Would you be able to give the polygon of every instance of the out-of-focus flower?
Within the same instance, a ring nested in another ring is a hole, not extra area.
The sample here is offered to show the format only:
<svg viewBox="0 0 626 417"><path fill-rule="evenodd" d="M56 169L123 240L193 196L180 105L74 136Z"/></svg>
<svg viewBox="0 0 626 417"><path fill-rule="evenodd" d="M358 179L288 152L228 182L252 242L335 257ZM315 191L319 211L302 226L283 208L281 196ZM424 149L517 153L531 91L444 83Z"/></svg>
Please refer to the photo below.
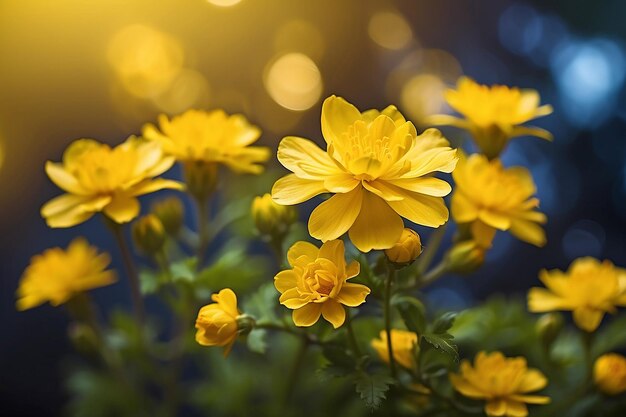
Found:
<svg viewBox="0 0 626 417"><path fill-rule="evenodd" d="M458 224L470 223L473 237L482 247L490 247L496 230L509 231L519 239L540 247L546 244L545 232L540 225L547 221L546 215L535 210L539 204L539 199L533 198L536 188L530 172L524 167L504 168L499 160L490 161L483 155L475 154L468 157L462 157L453 174L455 185L451 206L452 216Z"/></svg>
<svg viewBox="0 0 626 417"><path fill-rule="evenodd" d="M485 259L486 249L473 240L467 240L454 244L447 254L447 268L450 272L461 273L470 273L475 271L483 265Z"/></svg>
<svg viewBox="0 0 626 417"><path fill-rule="evenodd" d="M593 372L594 378L594 382L601 391L609 395L617 395L626 391L626 358L620 354L612 353L601 355L595 362Z"/></svg>
<svg viewBox="0 0 626 417"><path fill-rule="evenodd" d="M164 189L181 189L183 185L175 181L155 177L167 171L175 161L173 157L164 157L158 144L131 137L123 143L113 148L91 139L80 139L73 142L64 153L62 163L46 162L46 171L50 179L67 193L53 199L42 207L41 213L50 227L69 227L82 223L98 212L102 212L116 223L127 223L137 216L140 210L138 196Z"/></svg>
<svg viewBox="0 0 626 417"><path fill-rule="evenodd" d="M49 249L38 255L32 257L30 264L22 275L17 293L16 308L21 311L32 308L47 302L55 307L66 302L74 296L88 290L108 285L116 281L116 276L114 272L106 269L111 260L109 255L105 253L100 253L83 238L76 238L70 244L66 250L58 247Z"/></svg>
<svg viewBox="0 0 626 417"><path fill-rule="evenodd" d="M280 205L274 202L270 194L267 193L262 196L255 197L252 203L251 212L254 222L260 234L282 236L287 232L289 228L297 219L297 212L294 207Z"/></svg>
<svg viewBox="0 0 626 417"><path fill-rule="evenodd" d="M165 230L159 218L153 214L148 214L135 221L132 226L132 235L134 243L139 250L149 255L155 254L162 249L166 238Z"/></svg>
<svg viewBox="0 0 626 417"><path fill-rule="evenodd" d="M156 202L151 206L151 211L161 222L164 228L167 233L174 236L178 234L184 223L184 207L182 201L176 197L172 196Z"/></svg>
<svg viewBox="0 0 626 417"><path fill-rule="evenodd" d="M460 366L460 374L450 374L450 380L456 391L469 398L486 400L485 411L488 416L500 416L523 417L528 415L527 404L545 404L550 402L550 398L546 396L528 395L532 392L543 389L547 384L547 378L538 370L527 367L526 359L522 357L508 358L499 352L488 353L479 352L475 358L473 367L467 360L463 360Z"/></svg>
<svg viewBox="0 0 626 417"><path fill-rule="evenodd" d="M391 337L394 360L406 369L414 369L416 366L415 358L416 354L415 350L418 343L418 334L409 331L398 329L391 329ZM371 345L377 353L382 361L389 363L389 355L387 343L387 334L384 330L379 333L379 338L371 340Z"/></svg>
<svg viewBox="0 0 626 417"><path fill-rule="evenodd" d="M358 275L360 271L360 265L356 260L346 265L343 240L333 240L325 243L319 248L312 244L304 241L296 242L287 253L288 261L292 269L279 272L275 277L275 286L280 293L280 303L293 310L292 318L296 326L310 326L316 323L321 315L337 329L344 323L346 314L344 306L355 307L365 302L366 296L370 293L370 289L364 285L346 282L351 278Z"/></svg>
<svg viewBox="0 0 626 417"><path fill-rule="evenodd" d="M220 290L218 294L213 294L211 298L214 303L206 305L200 309L197 317L195 326L197 330L195 338L200 345L207 346L224 346L224 356L228 355L237 337L239 329L237 320L241 315L237 307L237 298L234 292L230 288Z"/></svg>
<svg viewBox="0 0 626 417"><path fill-rule="evenodd" d="M548 105L539 106L540 98L537 90L513 88L500 85L488 86L479 84L467 77L461 77L458 81L456 90L449 89L445 94L448 104L466 118L462 119L447 115L437 115L429 117L429 122L436 125L449 125L458 127L468 130L471 134L483 153L490 159L497 157L511 138L522 136L534 136L549 140L553 138L550 132L540 128L521 125L531 120L552 113L552 107Z"/></svg>
<svg viewBox="0 0 626 417"><path fill-rule="evenodd" d="M560 313L553 312L542 315L537 321L535 328L544 346L548 348L556 341L564 325L564 321L563 317Z"/></svg>
<svg viewBox="0 0 626 417"><path fill-rule="evenodd" d="M247 173L258 174L263 171L262 163L269 159L270 153L269 148L249 146L259 138L261 131L256 127L250 124L243 115L228 115L222 110L205 111L197 110L189 110L184 113L169 119L164 113L158 117L159 130L153 124L147 124L143 127L142 134L147 139L156 141L162 145L165 153L174 156L176 160L184 162L201 161L207 163L217 163L224 164L237 173Z"/></svg>
<svg viewBox="0 0 626 417"><path fill-rule="evenodd" d="M528 307L531 312L566 311L573 311L573 318L578 327L588 332L594 331L599 325L605 313L616 313L616 306L626 306L626 270L614 266L611 262L606 260L602 262L589 256L575 260L570 266L567 272L556 270L542 270L538 276L547 288L532 287L528 294Z"/></svg>
<svg viewBox="0 0 626 417"><path fill-rule="evenodd" d="M420 237L413 229L405 228L402 232L400 238L396 244L390 248L385 250L385 254L390 262L400 265L405 265L414 261L422 252L422 246Z"/></svg>
<svg viewBox="0 0 626 417"><path fill-rule="evenodd" d="M428 175L437 172L451 172L457 163L456 152L438 130L430 129L418 136L414 125L408 121L392 106L382 111L372 110L363 113L342 98L331 96L324 101L321 118L322 132L327 144L326 153L310 140L292 136L282 139L278 149L278 160L293 173L278 180L273 186L272 195L277 204L295 205L323 193L334 193L331 197L313 210L309 222L309 231L312 236L325 242L338 238L347 232L355 246L363 252L392 247L399 239L404 227L402 217L421 225L437 227L448 221L448 211L442 198L452 190L448 183Z"/></svg>

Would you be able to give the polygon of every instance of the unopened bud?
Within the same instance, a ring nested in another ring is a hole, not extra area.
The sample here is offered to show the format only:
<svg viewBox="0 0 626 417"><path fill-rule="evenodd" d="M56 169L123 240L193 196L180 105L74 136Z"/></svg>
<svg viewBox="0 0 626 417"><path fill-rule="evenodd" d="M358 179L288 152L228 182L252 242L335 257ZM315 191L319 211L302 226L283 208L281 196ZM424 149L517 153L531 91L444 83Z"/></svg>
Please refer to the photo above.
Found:
<svg viewBox="0 0 626 417"><path fill-rule="evenodd" d="M202 161L189 161L184 164L184 177L187 185L187 189L192 196L201 201L205 201L213 192L217 186L218 170L218 165L215 163L209 163Z"/></svg>
<svg viewBox="0 0 626 417"><path fill-rule="evenodd" d="M165 242L166 237L163 225L157 216L149 214L136 220L132 226L132 234L133 240L137 248L146 254L151 255L155 254L161 250Z"/></svg>
<svg viewBox="0 0 626 417"><path fill-rule="evenodd" d="M183 225L184 219L184 207L182 201L177 197L172 196L159 201L152 205L152 212L161 222L166 232L173 236L177 235Z"/></svg>
<svg viewBox="0 0 626 417"><path fill-rule="evenodd" d="M403 230L399 240L393 247L385 250L385 255L389 261L395 264L404 266L413 262L422 252L422 246L420 237L414 230L407 228L403 229Z"/></svg>
<svg viewBox="0 0 626 417"><path fill-rule="evenodd" d="M89 325L82 323L72 323L68 330L69 338L76 349L79 352L86 355L91 355L97 353L100 347L100 342L96 333Z"/></svg>
<svg viewBox="0 0 626 417"><path fill-rule="evenodd" d="M476 242L472 240L468 240L454 244L447 254L448 264L448 269L450 272L461 273L470 273L475 271L481 267L485 259L485 249Z"/></svg>
<svg viewBox="0 0 626 417"><path fill-rule="evenodd" d="M280 205L274 202L270 194L255 197L252 203L251 212L256 227L261 234L272 236L283 236L288 232L289 228L297 219L297 212L295 208L291 206L286 206Z"/></svg>
<svg viewBox="0 0 626 417"><path fill-rule="evenodd" d="M555 342L564 325L564 320L561 314L554 312L553 312L542 315L536 322L536 330L544 346L549 347Z"/></svg>
<svg viewBox="0 0 626 417"><path fill-rule="evenodd" d="M256 322L253 317L246 314L241 314L236 319L238 331L239 334L245 335L249 333L255 328Z"/></svg>

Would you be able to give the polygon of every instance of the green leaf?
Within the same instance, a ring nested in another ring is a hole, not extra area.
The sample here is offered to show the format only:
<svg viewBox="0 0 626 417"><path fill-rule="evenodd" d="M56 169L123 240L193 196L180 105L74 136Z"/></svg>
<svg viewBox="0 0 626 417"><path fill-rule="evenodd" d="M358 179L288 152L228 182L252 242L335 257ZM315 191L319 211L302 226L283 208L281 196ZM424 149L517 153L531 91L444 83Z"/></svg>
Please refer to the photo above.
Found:
<svg viewBox="0 0 626 417"><path fill-rule="evenodd" d="M243 311L248 314L254 317L256 321L269 321L273 322L278 321L275 311L275 307L279 306L279 295L272 282L270 282L263 285L261 285L255 293L247 299L243 306Z"/></svg>
<svg viewBox="0 0 626 417"><path fill-rule="evenodd" d="M386 397L386 393L391 385L396 381L387 374L368 374L364 372L360 372L356 374L354 381L357 393L359 393L366 406L372 409L378 408Z"/></svg>
<svg viewBox="0 0 626 417"><path fill-rule="evenodd" d="M437 334L431 333L426 333L421 338L430 344L437 349L441 350L446 353L453 357L454 361L457 362L459 361L459 356L457 348L452 342L454 337L448 333Z"/></svg>
<svg viewBox="0 0 626 417"><path fill-rule="evenodd" d="M156 293L164 281L163 275L159 272L147 269L143 269L139 271L140 289L142 294L152 294Z"/></svg>
<svg viewBox="0 0 626 417"><path fill-rule="evenodd" d="M195 280L196 276L197 259L194 257L179 260L171 263L170 269L172 276L172 280L177 281L183 281L192 282Z"/></svg>
<svg viewBox="0 0 626 417"><path fill-rule="evenodd" d="M438 317L435 321L432 326L432 333L438 334L442 334L447 332L453 326L457 313L455 312L447 312Z"/></svg>
<svg viewBox="0 0 626 417"><path fill-rule="evenodd" d="M397 308L400 313L407 328L419 335L423 334L426 330L425 308L422 302L416 298L408 296L396 296L391 301L393 305Z"/></svg>
<svg viewBox="0 0 626 417"><path fill-rule="evenodd" d="M267 348L266 336L267 334L266 330L262 329L253 329L247 336L247 340L246 340L248 348L253 352L263 354L266 352Z"/></svg>
<svg viewBox="0 0 626 417"><path fill-rule="evenodd" d="M626 347L626 332L623 330L626 329L626 314L613 320L598 332L594 338L595 342L593 346L593 352L594 356L598 356L616 349Z"/></svg>

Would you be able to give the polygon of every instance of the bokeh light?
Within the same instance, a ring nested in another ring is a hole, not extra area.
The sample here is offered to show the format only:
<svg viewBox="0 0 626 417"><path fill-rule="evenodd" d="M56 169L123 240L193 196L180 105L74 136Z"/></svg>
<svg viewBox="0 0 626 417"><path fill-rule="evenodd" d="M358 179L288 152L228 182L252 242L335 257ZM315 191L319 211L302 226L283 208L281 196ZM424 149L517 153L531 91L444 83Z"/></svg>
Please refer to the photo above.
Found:
<svg viewBox="0 0 626 417"><path fill-rule="evenodd" d="M233 6L241 2L243 0L207 0L210 4L221 7L228 7Z"/></svg>
<svg viewBox="0 0 626 417"><path fill-rule="evenodd" d="M370 18L368 26L368 33L372 40L379 45L385 48L395 50L403 49L409 45L413 37L413 33L409 24L401 14L391 11L381 11L376 13Z"/></svg>
<svg viewBox="0 0 626 417"><path fill-rule="evenodd" d="M446 88L446 84L436 75L430 74L418 74L413 77L403 86L400 97L400 101L402 108L414 122L419 124L426 116L434 114L441 113L444 108L444 92Z"/></svg>
<svg viewBox="0 0 626 417"><path fill-rule="evenodd" d="M207 81L203 75L197 71L189 69L183 69L172 82L170 88L162 94L158 96L153 100L155 105L161 110L167 113L173 114L180 113L190 108L207 108L210 95L210 87Z"/></svg>
<svg viewBox="0 0 626 417"><path fill-rule="evenodd" d="M264 84L268 92L272 99L285 108L292 110L300 111L308 109L314 105L320 98L322 91L322 76L316 64L307 56L301 53L289 53L279 57L274 61L270 63L264 74Z"/></svg>
<svg viewBox="0 0 626 417"><path fill-rule="evenodd" d="M562 250L569 262L581 256L590 256L600 258L603 252L606 234L602 226L595 222L590 220L580 220L571 226L566 232L563 237L562 244Z"/></svg>
<svg viewBox="0 0 626 417"><path fill-rule="evenodd" d="M274 37L274 49L277 54L282 54L290 52L300 52L305 54L315 60L319 60L323 56L326 47L324 37L318 28L311 23L300 19L295 19L287 22L278 28Z"/></svg>

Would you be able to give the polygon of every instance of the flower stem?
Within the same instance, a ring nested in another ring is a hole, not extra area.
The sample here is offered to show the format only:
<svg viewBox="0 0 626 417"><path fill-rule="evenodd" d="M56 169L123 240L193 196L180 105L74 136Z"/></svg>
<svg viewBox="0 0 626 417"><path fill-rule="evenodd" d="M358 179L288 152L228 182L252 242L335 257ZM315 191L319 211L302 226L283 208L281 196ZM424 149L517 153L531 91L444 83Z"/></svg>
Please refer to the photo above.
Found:
<svg viewBox="0 0 626 417"><path fill-rule="evenodd" d="M297 352L290 370L288 378L286 380L287 385L285 386L284 403L287 405L290 401L293 395L295 387L298 383L298 378L304 365L307 351L309 346L309 342L305 332L300 341Z"/></svg>
<svg viewBox="0 0 626 417"><path fill-rule="evenodd" d="M594 333L592 332L582 331L582 342L584 357L585 365L584 363L587 376L586 380L589 381L593 380L593 366L592 347L593 343Z"/></svg>
<svg viewBox="0 0 626 417"><path fill-rule="evenodd" d="M384 303L384 316L385 330L387 337L387 345L391 375L395 378L396 374L396 365L393 350L391 332L391 305L390 303L393 283L396 273L395 269L392 265L388 265L388 275L385 286Z"/></svg>
<svg viewBox="0 0 626 417"><path fill-rule="evenodd" d="M353 351L356 356L360 358L362 354L359 347L352 324L352 319L349 311L347 311L346 322L346 328L349 342Z"/></svg>
<svg viewBox="0 0 626 417"><path fill-rule="evenodd" d="M443 260L429 271L421 277L421 278L417 283L417 288L422 288L431 284L443 276L447 271L448 267L448 263L444 260Z"/></svg>
<svg viewBox="0 0 626 417"><path fill-rule="evenodd" d="M418 272L420 275L424 274L430 265L440 246L442 242L445 235L447 224L444 225L434 230L431 235L427 245L419 258L418 263Z"/></svg>
<svg viewBox="0 0 626 417"><path fill-rule="evenodd" d="M210 218L209 209L210 206L207 199L194 198L197 213L198 225L198 232L197 261L198 269L203 265L205 253L209 242L209 222Z"/></svg>

